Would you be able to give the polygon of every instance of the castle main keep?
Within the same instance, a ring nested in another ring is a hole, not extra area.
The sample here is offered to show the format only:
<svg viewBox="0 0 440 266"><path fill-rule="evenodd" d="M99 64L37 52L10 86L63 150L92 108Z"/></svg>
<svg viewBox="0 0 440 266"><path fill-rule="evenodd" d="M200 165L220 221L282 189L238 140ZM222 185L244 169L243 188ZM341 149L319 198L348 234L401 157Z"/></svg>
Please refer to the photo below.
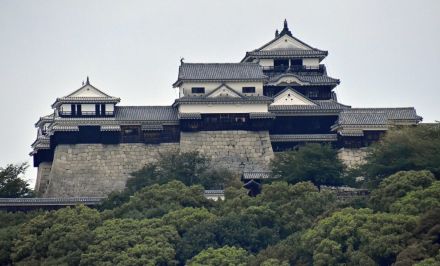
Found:
<svg viewBox="0 0 440 266"><path fill-rule="evenodd" d="M414 108L355 108L339 102L334 90L340 81L327 75L326 67L322 62L329 53L313 47L294 37L285 20L283 29L270 41L259 48L246 53L240 63L180 63L177 80L172 86L179 90L179 96L171 106L118 106L120 99L109 95L91 84L88 78L82 87L64 97L57 98L52 106L53 112L40 118L36 124L38 132L31 154L38 169L36 191L43 197L104 196L112 191L123 189L131 173L156 160L162 152L198 151L212 159L213 166L224 167L237 171L265 172L275 152L285 151L307 142L329 143L338 150L342 159L350 166L360 163L365 152L363 148L378 140L390 127L397 125L414 125L421 121Z"/></svg>

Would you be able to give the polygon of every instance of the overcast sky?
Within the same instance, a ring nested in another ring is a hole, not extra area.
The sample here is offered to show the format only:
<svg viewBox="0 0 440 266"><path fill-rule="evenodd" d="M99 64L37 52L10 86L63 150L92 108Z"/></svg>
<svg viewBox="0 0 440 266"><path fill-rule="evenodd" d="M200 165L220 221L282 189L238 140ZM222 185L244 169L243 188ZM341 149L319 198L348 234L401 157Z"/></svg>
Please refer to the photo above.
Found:
<svg viewBox="0 0 440 266"><path fill-rule="evenodd" d="M425 122L440 120L440 95L438 82L440 66L440 0L406 1L371 1L327 1L224 0L214 1L201 0L119 1L76 1L0 0L0 119L2 127L0 134L0 168L8 163L31 162L30 147L36 136L34 125L39 117L52 112L50 106L56 98L66 95L79 88L88 74L92 84L111 95L122 98L120 105L170 105L177 95L171 84L176 80L180 56L187 62L239 62L247 52L259 47L272 39L276 28L281 29L283 21L286 17L293 35L314 47L329 51L329 55L324 61L330 76L342 80L336 91L340 102L357 107L383 107L414 106ZM31 166L26 176L34 180L36 171Z"/></svg>

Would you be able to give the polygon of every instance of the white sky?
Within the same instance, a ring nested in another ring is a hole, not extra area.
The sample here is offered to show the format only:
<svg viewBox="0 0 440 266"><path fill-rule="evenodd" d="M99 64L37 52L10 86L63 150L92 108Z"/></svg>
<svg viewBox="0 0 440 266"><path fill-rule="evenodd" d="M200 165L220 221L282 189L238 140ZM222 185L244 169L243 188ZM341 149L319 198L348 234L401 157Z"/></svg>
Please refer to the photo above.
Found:
<svg viewBox="0 0 440 266"><path fill-rule="evenodd" d="M283 21L286 17L293 35L317 48L330 51L324 62L331 77L342 79L336 91L340 102L357 107L381 107L414 106L427 123L440 119L440 95L438 81L440 66L440 0L407 1L397 0L390 1L326 0L317 1L235 0L209 1L204 0L118 1L0 0L0 119L2 126L0 133L0 168L8 163L31 162L28 153L36 135L34 124L38 118L51 112L50 106L56 98L66 95L81 86L81 82L89 75L92 84L106 92L122 99L120 105L170 105L176 96L171 84L176 80L180 56L187 62L239 62L246 52L259 47L273 38L275 29L281 29ZM26 177L34 180L36 172L31 166Z"/></svg>

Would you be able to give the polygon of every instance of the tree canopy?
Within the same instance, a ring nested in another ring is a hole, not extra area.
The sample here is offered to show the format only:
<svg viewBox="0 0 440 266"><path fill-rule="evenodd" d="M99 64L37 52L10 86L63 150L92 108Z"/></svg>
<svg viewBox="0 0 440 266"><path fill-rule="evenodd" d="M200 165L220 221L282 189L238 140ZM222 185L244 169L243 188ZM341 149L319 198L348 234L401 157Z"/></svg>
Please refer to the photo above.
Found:
<svg viewBox="0 0 440 266"><path fill-rule="evenodd" d="M302 181L309 181L318 187L322 185L341 185L343 181L342 176L344 168L343 164L337 155L337 151L329 145L313 144L314 143L301 146L298 149L277 154L275 159L272 162L271 170L274 177L279 178L293 184Z"/></svg>
<svg viewBox="0 0 440 266"><path fill-rule="evenodd" d="M249 265L253 266L292 265L440 265L440 186L437 156L427 147L430 139L435 147L438 136L435 129L404 128L400 133L392 131L383 141L383 145L374 146L365 168L357 170L364 173L371 188L369 199L354 195L348 200L327 189L318 189L320 185L347 184L345 169L329 145L308 144L277 156L272 166L277 180L262 183L261 194L250 198L245 188L237 184L237 176L228 177L228 171L207 167L211 162L198 153L161 155L157 163L148 165L129 179L123 192L111 194L99 210L81 206L53 211L21 213L0 212L0 265ZM225 200L214 201L206 199L203 194L205 188L213 188L220 185L225 186ZM19 176L23 168L12 166L6 171L2 170L3 176Z"/></svg>
<svg viewBox="0 0 440 266"><path fill-rule="evenodd" d="M211 248L204 250L191 259L188 263L189 266L196 266L209 265L216 266L233 265L242 266L246 265L248 258L248 253L243 249L234 247L224 246L225 247L215 249Z"/></svg>
<svg viewBox="0 0 440 266"><path fill-rule="evenodd" d="M4 168L0 168L0 198L11 198L24 197L28 197L32 196L32 191L29 187L28 183L19 176L24 174L28 166L24 163L20 164L15 165L11 164L8 165Z"/></svg>
<svg viewBox="0 0 440 266"><path fill-rule="evenodd" d="M423 126L396 128L390 131L378 142L372 145L369 149L369 154L367 157L367 163L361 167L363 173L367 178L371 186L376 187L384 177L391 175L399 171L420 170L427 170L431 172L438 178L440 178L440 125L434 126Z"/></svg>

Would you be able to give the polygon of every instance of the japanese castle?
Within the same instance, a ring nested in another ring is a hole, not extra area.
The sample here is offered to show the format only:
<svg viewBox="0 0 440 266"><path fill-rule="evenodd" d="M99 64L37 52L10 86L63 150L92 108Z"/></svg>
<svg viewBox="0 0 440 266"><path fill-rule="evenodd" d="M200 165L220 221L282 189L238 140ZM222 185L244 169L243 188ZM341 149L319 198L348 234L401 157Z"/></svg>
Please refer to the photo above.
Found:
<svg viewBox="0 0 440 266"><path fill-rule="evenodd" d="M295 37L289 29L285 20L283 30L275 32L275 37L257 49L247 52L241 62L227 63L189 63L181 61L176 82L171 85L179 90L179 96L171 106L119 106L120 98L111 96L92 85L88 78L82 87L64 97L57 98L52 106L53 111L48 115L41 117L36 124L38 131L37 139L32 143L34 166L38 167L42 162L52 162L56 146L64 144L103 144L142 143L146 144L179 143L182 133L210 131L268 131L273 152L288 150L307 142L330 143L336 148L358 148L365 147L378 140L390 127L398 125L414 125L422 120L413 107L395 108L356 108L340 103L334 90L340 83L339 79L328 76L326 67L322 62L327 56L329 52L312 47Z"/></svg>

